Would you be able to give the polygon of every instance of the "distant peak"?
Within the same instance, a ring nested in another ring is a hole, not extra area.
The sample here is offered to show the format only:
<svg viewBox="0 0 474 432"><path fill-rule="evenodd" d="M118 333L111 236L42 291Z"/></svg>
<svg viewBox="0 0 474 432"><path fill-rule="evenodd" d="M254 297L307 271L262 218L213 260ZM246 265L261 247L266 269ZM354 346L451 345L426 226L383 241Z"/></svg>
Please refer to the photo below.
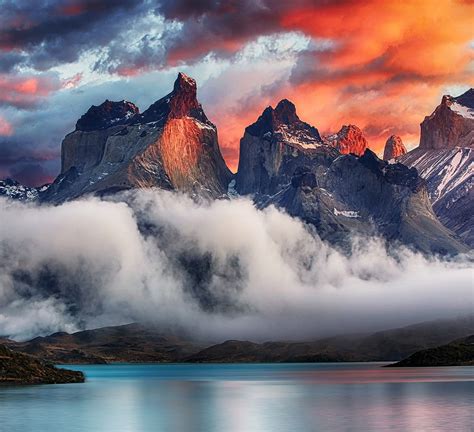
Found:
<svg viewBox="0 0 474 432"><path fill-rule="evenodd" d="M329 145L336 147L342 154L347 154L352 153L359 156L363 155L368 146L368 143L361 129L357 126L353 124L349 124L347 125L343 125L337 133L329 136L326 139Z"/></svg>
<svg viewBox="0 0 474 432"><path fill-rule="evenodd" d="M384 150L383 160L388 161L394 159L407 153L407 151L404 145L400 136L396 135L391 135L387 140L385 145Z"/></svg>

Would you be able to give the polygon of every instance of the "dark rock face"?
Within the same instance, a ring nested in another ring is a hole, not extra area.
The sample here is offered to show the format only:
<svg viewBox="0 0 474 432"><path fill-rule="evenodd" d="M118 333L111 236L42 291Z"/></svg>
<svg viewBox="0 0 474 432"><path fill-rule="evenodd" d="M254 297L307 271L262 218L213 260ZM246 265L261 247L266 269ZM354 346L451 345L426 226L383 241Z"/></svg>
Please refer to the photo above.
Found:
<svg viewBox="0 0 474 432"><path fill-rule="evenodd" d="M93 131L100 130L127 123L132 118L139 113L139 109L133 103L126 101L115 102L107 100L98 106L93 106L76 122L76 130L85 131Z"/></svg>
<svg viewBox="0 0 474 432"><path fill-rule="evenodd" d="M392 135L387 139L384 150L383 160L388 161L394 159L403 155L407 153L407 151L402 141L401 137L396 135Z"/></svg>
<svg viewBox="0 0 474 432"><path fill-rule="evenodd" d="M79 383L84 382L84 375L80 372L56 368L52 365L44 362L31 356L13 351L3 345L0 345L0 384L49 384L72 383Z"/></svg>
<svg viewBox="0 0 474 432"><path fill-rule="evenodd" d="M240 157L238 171L236 178L236 190L242 194L253 194L259 197L265 197L278 192L284 186L290 184L294 171L299 167L310 165L321 165L326 166L338 155L337 151L324 145L316 128L300 120L296 113L295 107L289 100L281 100L275 108L267 107L255 123L247 127L240 143Z"/></svg>
<svg viewBox="0 0 474 432"><path fill-rule="evenodd" d="M298 217L314 226L321 237L341 246L349 241L351 232L364 235L379 234L390 240L396 240L428 253L450 254L467 250L448 229L439 222L434 215L429 201L424 182L418 175L415 169L410 169L401 164L389 164L381 160L370 150L366 150L363 156L345 155L338 158L323 172L316 174L296 172L291 185L265 203L265 205L273 204L286 210L290 215Z"/></svg>
<svg viewBox="0 0 474 432"><path fill-rule="evenodd" d="M457 146L462 147L474 147L474 89L470 88L467 92L460 96L454 97L447 95L443 96L441 103L430 116L427 116L421 124L420 148L434 150L453 148Z"/></svg>
<svg viewBox="0 0 474 432"><path fill-rule="evenodd" d="M325 142L334 147L342 154L354 154L359 156L363 154L368 147L368 143L362 131L356 126L351 124L342 126L342 127L338 133L325 137Z"/></svg>
<svg viewBox="0 0 474 432"><path fill-rule="evenodd" d="M78 128L64 139L62 146L62 173L41 197L43 201L58 202L73 199L86 194L101 194L127 189L157 187L176 190L209 198L215 198L225 194L232 176L223 159L218 145L216 127L208 120L196 98L197 89L196 82L180 72L171 93L153 104L140 115L136 107L128 102L113 103L107 101L99 107L92 107L78 123Z"/></svg>

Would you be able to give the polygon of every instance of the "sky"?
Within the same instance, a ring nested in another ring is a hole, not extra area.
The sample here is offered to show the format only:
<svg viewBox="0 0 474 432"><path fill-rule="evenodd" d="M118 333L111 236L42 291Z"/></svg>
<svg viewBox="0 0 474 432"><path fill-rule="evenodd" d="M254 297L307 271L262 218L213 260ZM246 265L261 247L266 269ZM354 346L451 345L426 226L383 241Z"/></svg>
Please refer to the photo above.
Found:
<svg viewBox="0 0 474 432"><path fill-rule="evenodd" d="M344 124L357 124L367 136L370 148L381 154L386 139L392 134L399 134L409 149L419 145L419 123L439 104L443 94L459 95L474 85L474 2L470 0L384 0L295 0L291 1L133 0L0 0L0 178L12 177L28 185L38 185L52 180L59 173L61 140L72 131L78 118L93 104L97 105L106 100L131 100L143 110L170 91L179 70L197 79L199 98L209 118L217 125L221 149L229 167L237 167L239 142L245 127L255 121L264 108L286 97L294 102L301 119L317 127L322 134L336 132Z"/></svg>

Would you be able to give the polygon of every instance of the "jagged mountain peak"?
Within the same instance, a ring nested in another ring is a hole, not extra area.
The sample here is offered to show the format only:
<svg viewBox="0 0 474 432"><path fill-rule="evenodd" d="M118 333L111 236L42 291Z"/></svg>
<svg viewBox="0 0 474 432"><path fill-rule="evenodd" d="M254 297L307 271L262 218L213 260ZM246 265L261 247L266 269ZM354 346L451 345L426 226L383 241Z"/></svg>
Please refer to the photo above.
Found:
<svg viewBox="0 0 474 432"><path fill-rule="evenodd" d="M194 79L180 72L177 77L174 83L172 92L155 102L146 110L142 114L134 123L150 123L154 122L161 123L170 118L175 118L192 117L213 127L211 122L209 121L197 99L197 85Z"/></svg>
<svg viewBox="0 0 474 432"><path fill-rule="evenodd" d="M283 140L290 144L296 143L294 136L298 135L298 139L302 142L309 141L316 143L321 143L322 141L317 129L305 122L301 121L297 114L295 105L287 99L283 99L274 107L268 106L258 118L257 121L246 128L245 132L256 137L264 137L270 138L274 133L282 135Z"/></svg>
<svg viewBox="0 0 474 432"><path fill-rule="evenodd" d="M384 152L383 159L386 161L399 157L407 153L407 151L400 136L396 135L391 135L387 140L384 148Z"/></svg>

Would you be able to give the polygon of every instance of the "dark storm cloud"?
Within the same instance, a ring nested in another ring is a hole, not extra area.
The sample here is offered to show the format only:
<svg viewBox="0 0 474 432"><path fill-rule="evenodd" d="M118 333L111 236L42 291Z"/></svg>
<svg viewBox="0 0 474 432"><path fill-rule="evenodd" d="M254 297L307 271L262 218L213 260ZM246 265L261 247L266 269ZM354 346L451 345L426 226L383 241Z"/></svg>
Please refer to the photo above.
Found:
<svg viewBox="0 0 474 432"><path fill-rule="evenodd" d="M55 65L75 61L86 50L103 46L110 42L128 20L132 18L134 13L138 13L143 2L136 0L86 0L65 2L61 1L36 1L33 7L31 0L8 0L2 2L0 20L0 51L4 51L0 57L0 69L9 70L14 66L29 66L41 70L47 69ZM29 55L20 55L24 51Z"/></svg>

